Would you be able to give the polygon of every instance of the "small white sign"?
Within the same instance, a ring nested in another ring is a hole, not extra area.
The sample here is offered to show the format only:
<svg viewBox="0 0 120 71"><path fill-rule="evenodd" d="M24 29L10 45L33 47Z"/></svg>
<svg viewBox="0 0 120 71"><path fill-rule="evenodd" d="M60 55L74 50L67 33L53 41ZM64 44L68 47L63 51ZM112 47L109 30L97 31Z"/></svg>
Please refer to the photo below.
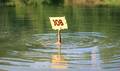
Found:
<svg viewBox="0 0 120 71"><path fill-rule="evenodd" d="M52 29L56 30L67 29L68 29L67 23L65 17L49 17L51 23Z"/></svg>

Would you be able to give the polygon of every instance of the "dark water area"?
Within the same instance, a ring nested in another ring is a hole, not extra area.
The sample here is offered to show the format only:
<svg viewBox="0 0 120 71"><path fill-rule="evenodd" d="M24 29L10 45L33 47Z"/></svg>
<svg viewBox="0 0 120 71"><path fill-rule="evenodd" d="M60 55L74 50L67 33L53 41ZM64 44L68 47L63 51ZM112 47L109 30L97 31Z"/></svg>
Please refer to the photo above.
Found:
<svg viewBox="0 0 120 71"><path fill-rule="evenodd" d="M82 7L72 6L58 7L52 6L40 5L37 7L33 7L29 6L21 7L18 6L14 7L0 7L0 71L53 71L120 71L120 32L119 34L120 26L120 19L119 21L120 15L120 7ZM65 16L68 24L68 30L62 30L62 46L56 46L55 41L56 43L56 32L58 31L52 30L50 23L49 18L53 16Z"/></svg>

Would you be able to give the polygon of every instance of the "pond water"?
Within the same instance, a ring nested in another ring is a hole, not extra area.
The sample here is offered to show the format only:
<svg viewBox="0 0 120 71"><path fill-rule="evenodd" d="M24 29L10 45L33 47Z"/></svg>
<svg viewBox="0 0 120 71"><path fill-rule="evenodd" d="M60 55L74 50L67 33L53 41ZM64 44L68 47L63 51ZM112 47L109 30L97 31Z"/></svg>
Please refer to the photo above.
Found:
<svg viewBox="0 0 120 71"><path fill-rule="evenodd" d="M0 71L114 71L120 71L120 32L119 34L120 26L120 19L119 21L120 15L120 7L83 7L71 6L61 7L47 6L41 5L37 7L25 6L27 7L18 7L20 6L12 7L0 7ZM58 46L55 44L56 40L56 33L57 31L51 29L51 24L50 26L49 17L51 16L65 16L68 24L69 29L67 30L62 30L62 45Z"/></svg>

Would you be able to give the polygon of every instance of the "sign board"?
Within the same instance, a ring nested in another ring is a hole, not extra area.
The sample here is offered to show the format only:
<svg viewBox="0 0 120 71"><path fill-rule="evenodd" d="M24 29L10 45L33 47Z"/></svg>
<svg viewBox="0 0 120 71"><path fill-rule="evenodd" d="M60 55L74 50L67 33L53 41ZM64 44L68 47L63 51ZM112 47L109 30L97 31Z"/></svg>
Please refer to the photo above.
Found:
<svg viewBox="0 0 120 71"><path fill-rule="evenodd" d="M67 23L65 17L49 17L51 23L52 29L56 30L67 29L68 29Z"/></svg>

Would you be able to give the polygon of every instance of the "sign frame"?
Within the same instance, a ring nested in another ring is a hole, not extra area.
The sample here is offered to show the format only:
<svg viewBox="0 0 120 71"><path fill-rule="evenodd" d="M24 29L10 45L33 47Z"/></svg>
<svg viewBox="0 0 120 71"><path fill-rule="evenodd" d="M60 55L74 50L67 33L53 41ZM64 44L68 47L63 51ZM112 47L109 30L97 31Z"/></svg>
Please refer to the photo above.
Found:
<svg viewBox="0 0 120 71"><path fill-rule="evenodd" d="M52 28L53 29L55 30L68 29L68 26L66 21L65 16L61 17L49 17Z"/></svg>

